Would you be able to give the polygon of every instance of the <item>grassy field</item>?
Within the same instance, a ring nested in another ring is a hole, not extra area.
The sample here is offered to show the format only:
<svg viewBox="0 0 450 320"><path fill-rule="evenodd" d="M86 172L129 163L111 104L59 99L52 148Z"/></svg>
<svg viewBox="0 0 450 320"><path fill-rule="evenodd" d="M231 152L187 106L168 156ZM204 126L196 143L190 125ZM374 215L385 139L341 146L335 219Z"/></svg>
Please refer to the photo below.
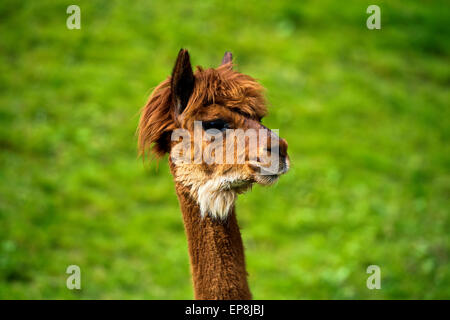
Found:
<svg viewBox="0 0 450 320"><path fill-rule="evenodd" d="M246 250L250 285L256 299L351 299L450 298L450 204L449 91L450 15L447 1L407 2L375 1L381 8L381 30L366 29L368 1L194 1L49 1L0 1L0 299L193 299L185 235L167 160L145 164L137 158L135 133L139 111L153 88L169 75L180 47L190 49L193 65L217 66L225 50L233 51L238 70L256 77L266 87L271 112L264 122L267 126L280 129L280 135L288 141L293 169L272 188L256 187L238 200L237 208ZM81 266L82 290L67 290L65 270L71 263ZM66 29L66 7L72 3L81 6L81 30ZM368 290L366 267L372 264L381 266L381 290Z"/></svg>

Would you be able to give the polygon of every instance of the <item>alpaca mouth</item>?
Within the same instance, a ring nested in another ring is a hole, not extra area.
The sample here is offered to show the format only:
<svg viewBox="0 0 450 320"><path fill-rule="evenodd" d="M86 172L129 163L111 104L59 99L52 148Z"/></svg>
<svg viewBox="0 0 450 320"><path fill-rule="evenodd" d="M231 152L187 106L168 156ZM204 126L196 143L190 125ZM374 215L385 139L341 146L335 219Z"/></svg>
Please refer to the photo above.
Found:
<svg viewBox="0 0 450 320"><path fill-rule="evenodd" d="M246 180L240 179L232 182L229 186L229 190L231 190L239 194L245 193L245 192L249 190L255 181L253 180Z"/></svg>
<svg viewBox="0 0 450 320"><path fill-rule="evenodd" d="M275 184L278 180L280 178L281 174L274 174L270 175L258 175L256 179L257 183L261 185L268 186Z"/></svg>
<svg viewBox="0 0 450 320"><path fill-rule="evenodd" d="M290 162L289 157L284 157L278 162L274 165L269 166L262 164L258 162L250 164L251 168L258 174L255 175L259 178L256 179L258 183L265 184L271 184L277 181L281 175L287 173L290 167Z"/></svg>

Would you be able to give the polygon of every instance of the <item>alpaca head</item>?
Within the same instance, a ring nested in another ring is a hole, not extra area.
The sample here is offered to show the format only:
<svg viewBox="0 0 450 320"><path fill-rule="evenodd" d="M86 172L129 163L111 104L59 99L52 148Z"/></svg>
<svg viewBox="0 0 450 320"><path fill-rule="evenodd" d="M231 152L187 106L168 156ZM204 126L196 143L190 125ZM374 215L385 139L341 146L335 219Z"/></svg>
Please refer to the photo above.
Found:
<svg viewBox="0 0 450 320"><path fill-rule="evenodd" d="M199 204L202 216L208 214L214 218L225 219L230 211L238 194L246 191L255 183L266 185L272 184L289 169L289 158L287 154L287 143L274 132L260 123L267 112L262 87L251 77L232 70L231 53L227 52L218 68L203 69L199 66L193 74L188 51L180 50L171 76L156 88L142 111L139 127L139 148L142 155L151 147L156 157L168 153L172 162L175 181L187 187L191 195Z"/></svg>

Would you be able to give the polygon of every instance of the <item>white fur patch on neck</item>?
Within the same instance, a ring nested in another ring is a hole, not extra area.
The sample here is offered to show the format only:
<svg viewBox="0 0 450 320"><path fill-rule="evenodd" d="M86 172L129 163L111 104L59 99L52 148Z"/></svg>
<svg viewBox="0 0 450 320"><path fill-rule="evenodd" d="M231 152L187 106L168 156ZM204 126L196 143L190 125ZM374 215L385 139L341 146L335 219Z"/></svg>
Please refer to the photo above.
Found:
<svg viewBox="0 0 450 320"><path fill-rule="evenodd" d="M202 217L204 217L209 214L213 218L222 220L226 219L228 215L232 210L238 193L241 193L248 188L243 185L243 181L237 174L233 174L214 176L209 176L207 175L197 167L181 165L176 167L176 175L175 180L185 186L190 187L190 194L196 199L199 206Z"/></svg>
<svg viewBox="0 0 450 320"><path fill-rule="evenodd" d="M216 178L211 180L210 180L198 188L197 193L197 200L200 207L201 214L203 218L206 214L210 214L213 218L217 218L222 220L226 219L232 208L234 204L236 198L236 194L233 190L229 190L223 189L227 183L227 178Z"/></svg>

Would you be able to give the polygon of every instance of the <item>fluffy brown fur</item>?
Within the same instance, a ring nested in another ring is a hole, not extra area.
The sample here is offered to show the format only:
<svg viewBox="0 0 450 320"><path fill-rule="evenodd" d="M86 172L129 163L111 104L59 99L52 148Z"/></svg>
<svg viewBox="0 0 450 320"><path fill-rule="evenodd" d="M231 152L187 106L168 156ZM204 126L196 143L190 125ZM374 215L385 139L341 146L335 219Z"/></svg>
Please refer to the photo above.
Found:
<svg viewBox="0 0 450 320"><path fill-rule="evenodd" d="M218 164L196 163L183 164L169 159L171 172L174 177L176 189L182 212L187 237L196 299L250 299L251 295L248 287L243 246L234 208L234 202L237 195L249 189L253 183L271 184L290 168L286 142L260 123L267 112L263 95L263 89L252 77L233 71L230 53L226 53L221 66L215 69L204 69L199 66L193 74L187 50L181 50L171 76L156 87L142 111L138 129L138 142L140 155L144 155L150 148L157 157L176 152L176 141L172 141L171 136L175 129L181 128L193 133L194 121L210 121L221 118L233 129L255 129L268 134L267 144L260 146L252 146L248 144L234 155L236 160L243 152L245 163ZM259 162L262 152L274 152L276 150L282 160L276 174L267 176L261 173L264 166ZM199 145L201 150L205 150L211 141L196 141L192 138L190 143ZM277 148L273 149L275 140Z"/></svg>
<svg viewBox="0 0 450 320"><path fill-rule="evenodd" d="M247 281L247 276L245 265L244 251L241 236L237 222L234 207L226 222L219 222L208 216L202 218L199 207L191 196L189 189L181 184L176 184L176 190L182 211L189 251L193 281L195 299L206 300L222 300L251 299L251 295ZM175 173L175 166L171 163L171 172Z"/></svg>
<svg viewBox="0 0 450 320"><path fill-rule="evenodd" d="M267 111L263 95L263 89L252 77L233 71L231 62L214 69L210 68L205 70L198 66L195 75L195 86L191 97L181 119L177 119L172 108L171 81L171 76L155 88L142 112L138 130L139 134L138 142L140 154L143 155L153 142L153 152L158 156L162 156L170 150L170 135L173 130L180 127L185 128L192 126L191 119L212 119L221 113L225 113L238 123L243 119L249 118L259 121L266 115Z"/></svg>

